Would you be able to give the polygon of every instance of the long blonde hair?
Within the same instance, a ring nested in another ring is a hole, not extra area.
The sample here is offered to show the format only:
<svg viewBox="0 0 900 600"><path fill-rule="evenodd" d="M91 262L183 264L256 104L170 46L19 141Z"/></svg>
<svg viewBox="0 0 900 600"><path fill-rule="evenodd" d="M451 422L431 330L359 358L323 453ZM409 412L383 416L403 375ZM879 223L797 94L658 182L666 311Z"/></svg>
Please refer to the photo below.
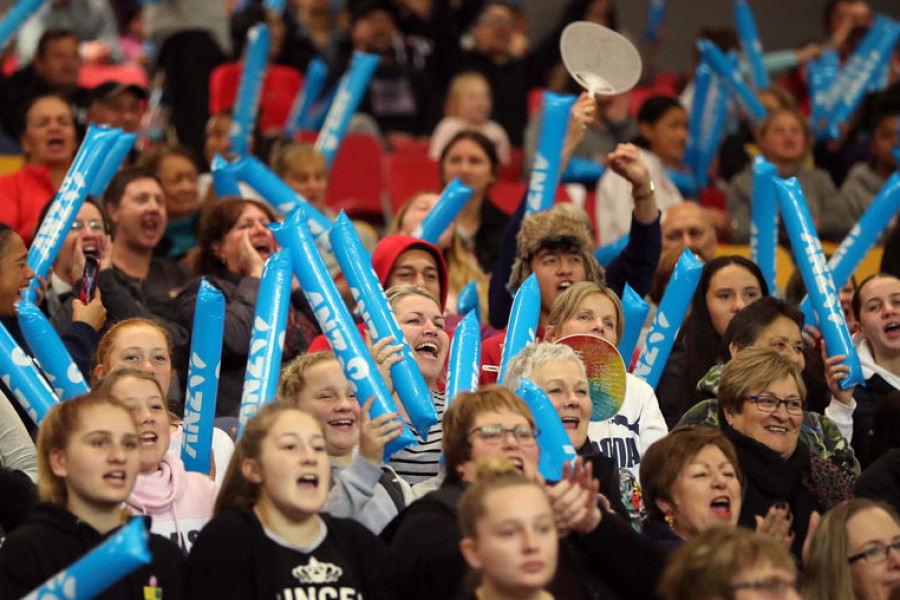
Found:
<svg viewBox="0 0 900 600"><path fill-rule="evenodd" d="M489 307L488 301L489 287L489 278L480 267L474 256L466 250L454 227L449 247L441 250L448 268L448 291L450 295L456 298L465 286L474 281L476 282L483 321L487 319ZM423 190L410 197L400 208L388 228L387 235L393 235L400 233L400 225L413 202L424 194L433 193Z"/></svg>

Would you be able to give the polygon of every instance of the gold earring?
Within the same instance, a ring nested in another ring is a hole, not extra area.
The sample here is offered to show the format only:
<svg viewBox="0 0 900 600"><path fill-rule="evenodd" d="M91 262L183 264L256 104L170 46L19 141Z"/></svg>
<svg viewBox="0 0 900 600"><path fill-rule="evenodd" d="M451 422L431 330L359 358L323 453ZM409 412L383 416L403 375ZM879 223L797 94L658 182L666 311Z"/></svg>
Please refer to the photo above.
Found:
<svg viewBox="0 0 900 600"><path fill-rule="evenodd" d="M676 519L675 515L673 511L667 511L664 516L665 521L667 525L668 525L670 529L674 529L675 523L676 523Z"/></svg>

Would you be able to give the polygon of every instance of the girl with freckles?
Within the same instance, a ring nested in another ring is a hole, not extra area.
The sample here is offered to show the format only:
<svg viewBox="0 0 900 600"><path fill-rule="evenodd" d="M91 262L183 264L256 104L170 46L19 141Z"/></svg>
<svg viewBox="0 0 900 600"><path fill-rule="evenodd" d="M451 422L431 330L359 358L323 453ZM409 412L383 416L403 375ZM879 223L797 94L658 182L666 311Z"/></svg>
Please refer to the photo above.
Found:
<svg viewBox="0 0 900 600"><path fill-rule="evenodd" d="M356 522L324 515L322 511L330 486L330 464L323 425L316 417L291 405L275 402L262 408L257 416L248 422L238 443L215 507L215 516L198 537L189 559L189 571L185 591L190 598L342 598L396 598L389 564L385 562L386 550L376 536Z"/></svg>

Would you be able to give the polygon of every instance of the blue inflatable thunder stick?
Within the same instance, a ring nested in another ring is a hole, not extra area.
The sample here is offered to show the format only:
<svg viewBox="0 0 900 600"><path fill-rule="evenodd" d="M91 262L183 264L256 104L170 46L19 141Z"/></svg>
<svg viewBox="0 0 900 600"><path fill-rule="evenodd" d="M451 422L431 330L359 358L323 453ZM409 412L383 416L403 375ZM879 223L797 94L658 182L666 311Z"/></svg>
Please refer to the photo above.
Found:
<svg viewBox="0 0 900 600"><path fill-rule="evenodd" d="M184 428L181 455L186 470L209 474L213 431L221 358L225 312L225 299L221 292L203 278L199 289L195 308L183 424Z"/></svg>
<svg viewBox="0 0 900 600"><path fill-rule="evenodd" d="M247 35L246 51L243 63L240 82L235 102L229 137L230 152L241 157L249 153L249 147L255 126L267 63L271 36L267 24L258 23L251 27Z"/></svg>
<svg viewBox="0 0 900 600"><path fill-rule="evenodd" d="M296 96L284 127L284 138L292 139L297 131L303 129L310 116L310 110L321 94L328 76L328 69L322 57L316 56L310 60L304 78L303 85Z"/></svg>
<svg viewBox="0 0 900 600"><path fill-rule="evenodd" d="M639 377L655 388L661 375L699 280L703 266L689 249L685 249L677 264L661 301L650 331L647 337L645 347L633 372L635 376Z"/></svg>
<svg viewBox="0 0 900 600"><path fill-rule="evenodd" d="M326 157L326 167L330 169L339 149L351 118L362 100L369 82L380 61L380 56L355 51L348 71L342 79L335 99L328 113L315 143L315 148L321 152Z"/></svg>
<svg viewBox="0 0 900 600"><path fill-rule="evenodd" d="M119 130L101 128L91 125L55 198L52 202L28 252L28 264L36 275L22 296L34 302L40 277L46 278L72 225L95 178L103 165L103 158L116 137L120 134Z"/></svg>
<svg viewBox="0 0 900 600"><path fill-rule="evenodd" d="M828 263L836 289L840 289L846 283L885 229L900 209L900 173L895 172L886 182L874 199L869 207L853 227L837 249ZM808 324L816 324L815 314L808 296L800 303Z"/></svg>
<svg viewBox="0 0 900 600"><path fill-rule="evenodd" d="M664 19L666 4L666 0L650 0L647 18L644 30L644 36L647 41L651 43L656 43L660 41L660 32Z"/></svg>
<svg viewBox="0 0 900 600"><path fill-rule="evenodd" d="M576 96L566 96L544 91L541 118L541 127L530 179L526 207L526 215L550 209L554 204L557 186L560 178L560 167L563 145L568 127L570 109L576 100Z"/></svg>
<svg viewBox="0 0 900 600"><path fill-rule="evenodd" d="M641 330L651 307L627 282L622 295L622 304L624 320L623 334L618 346L619 351L625 362L626 368L631 364L635 349L640 336Z"/></svg>
<svg viewBox="0 0 900 600"><path fill-rule="evenodd" d="M432 244L436 244L441 235L453 221L472 195L473 189L460 181L456 176L445 188L441 193L437 201L420 225L413 231L412 236L426 241Z"/></svg>
<svg viewBox="0 0 900 600"><path fill-rule="evenodd" d="M471 311L476 312L476 319L480 324L482 321L481 305L476 281L472 281L459 292L457 299L457 313L464 315Z"/></svg>
<svg viewBox="0 0 900 600"><path fill-rule="evenodd" d="M373 419L385 414L397 412L397 407L344 302L319 253L305 224L306 219L300 209L288 215L283 224L269 225L279 243L290 251L293 270L316 318L361 405L371 397L375 397L370 413ZM388 461L393 454L406 447L417 443L417 439L405 427L401 435L386 445L384 461Z"/></svg>
<svg viewBox="0 0 900 600"><path fill-rule="evenodd" d="M17 308L19 326L28 345L57 397L63 401L87 393L90 389L81 371L72 358L53 326L43 312L27 299L19 301Z"/></svg>
<svg viewBox="0 0 900 600"><path fill-rule="evenodd" d="M757 155L754 160L753 167L753 185L751 203L751 231L750 244L751 260L758 265L768 286L769 290L775 290L776 280L776 254L778 223L777 201L771 178L777 176L777 169L761 155Z"/></svg>
<svg viewBox="0 0 900 600"><path fill-rule="evenodd" d="M111 180L116 173L128 154L132 149L137 138L137 133L125 133L118 130L113 130L118 132L117 136L110 145L107 153L102 160L102 164L89 189L88 195L95 199L99 200Z"/></svg>
<svg viewBox="0 0 900 600"><path fill-rule="evenodd" d="M564 464L575 459L577 455L559 415L556 409L544 391L537 385L525 378L520 378L520 386L516 393L529 407L534 417L539 433L538 441L540 448L539 471L544 478L549 481L559 481L562 477L562 473Z"/></svg>
<svg viewBox="0 0 900 600"><path fill-rule="evenodd" d="M90 600L136 569L151 562L153 558L148 546L149 536L142 517L135 517L108 539L80 559L52 577L39 587L25 596L22 600Z"/></svg>
<svg viewBox="0 0 900 600"><path fill-rule="evenodd" d="M734 15L736 27L742 48L748 60L755 89L760 90L768 89L770 85L768 73L764 65L762 47L754 17L750 8L745 0L735 0Z"/></svg>
<svg viewBox="0 0 900 600"><path fill-rule="evenodd" d="M606 268L627 246L630 240L630 232L626 234L614 241L604 246L599 247L594 251L594 256L600 266Z"/></svg>
<svg viewBox="0 0 900 600"><path fill-rule="evenodd" d="M239 414L238 437L242 432L247 421L256 415L262 406L275 400L285 338L285 332L290 304L291 286L293 275L290 254L285 248L269 257L263 269L257 298Z"/></svg>
<svg viewBox="0 0 900 600"><path fill-rule="evenodd" d="M526 346L534 341L538 327L541 303L540 290L536 274L532 273L516 292L511 310L504 342L498 381L502 382L508 362Z"/></svg>
<svg viewBox="0 0 900 600"><path fill-rule="evenodd" d="M5 327L0 323L0 377L4 383L12 392L15 399L36 425L40 425L46 414L59 400L44 378L40 373L29 355L23 350Z"/></svg>
<svg viewBox="0 0 900 600"><path fill-rule="evenodd" d="M844 354L846 358L843 363L850 368L847 378L840 380L842 389L864 383L859 359L842 312L836 289L821 246L802 188L796 178L784 180L775 176L773 180L783 221L787 230L794 256L813 306L829 355Z"/></svg>
<svg viewBox="0 0 900 600"><path fill-rule="evenodd" d="M750 88L741 80L735 67L713 42L701 38L697 43L697 47L701 54L701 59L707 63L716 75L718 75L754 123L758 123L765 115L767 111Z"/></svg>
<svg viewBox="0 0 900 600"><path fill-rule="evenodd" d="M216 196L219 199L230 196L242 197L241 193L233 164L229 163L219 155L215 154L211 165L212 181Z"/></svg>
<svg viewBox="0 0 900 600"><path fill-rule="evenodd" d="M47 0L18 0L6 13L0 21L0 51L4 48L6 44L24 22L44 4Z"/></svg>
<svg viewBox="0 0 900 600"><path fill-rule="evenodd" d="M466 391L475 391L478 387L481 352L481 337L480 324L474 311L469 311L461 321L454 332L450 350L447 375L448 379L446 391L446 397L448 405L458 393Z"/></svg>
<svg viewBox="0 0 900 600"><path fill-rule="evenodd" d="M353 225L342 210L334 224L330 236L335 255L356 302L358 312L365 323L371 340L375 342L392 335L393 343L401 346L401 360L391 366L391 378L398 396L411 422L421 438L427 439L428 432L439 420L430 391L416 362L415 357L405 339L372 266L372 259L361 243Z"/></svg>

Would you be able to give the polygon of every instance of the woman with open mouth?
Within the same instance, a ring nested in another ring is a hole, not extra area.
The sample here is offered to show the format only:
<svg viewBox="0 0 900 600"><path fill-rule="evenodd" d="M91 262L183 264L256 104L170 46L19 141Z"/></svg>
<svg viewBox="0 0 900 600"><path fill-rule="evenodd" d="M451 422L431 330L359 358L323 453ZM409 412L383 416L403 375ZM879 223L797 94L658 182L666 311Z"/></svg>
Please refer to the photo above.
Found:
<svg viewBox="0 0 900 600"><path fill-rule="evenodd" d="M588 427L588 437L607 455L616 460L618 467L628 469L636 481L640 482L640 463L642 455L655 442L668 433L668 428L659 407L659 403L652 387L642 380L625 371L625 396L617 413L603 420L593 420ZM611 288L586 281L575 283L559 296L552 306L545 334L546 341L557 342L567 336L585 334L600 337L614 346L619 346L625 326L624 313L619 298ZM623 357L626 367L630 357Z"/></svg>
<svg viewBox="0 0 900 600"><path fill-rule="evenodd" d="M237 446L216 504L215 517L201 532L190 555L185 597L195 598L343 598L392 599L397 597L386 548L376 536L358 523L322 513L330 485L330 467L325 433L318 418L289 404L277 402L264 406L256 417L248 421Z"/></svg>
<svg viewBox="0 0 900 600"><path fill-rule="evenodd" d="M23 523L6 537L0 549L0 598L21 598L110 538L126 521L123 503L131 492L140 468L138 428L129 408L103 391L94 391L56 405L46 414L38 434L39 490L42 502ZM153 560L115 582L96 598L103 600L124 599L138 600L148 597L181 598L185 564L185 557L172 542L156 534L150 534L148 546ZM149 532L151 523L146 519L144 523Z"/></svg>
<svg viewBox="0 0 900 600"><path fill-rule="evenodd" d="M796 365L773 349L750 347L741 351L724 367L719 385L718 406L720 427L736 449L739 465L748 480L738 523L747 527L756 527L757 517L764 517L774 505L788 506L791 516L791 551L798 556L806 538L811 516L815 511L820 513L852 497L847 479L839 468L819 456L813 456L799 436L803 418L806 389Z"/></svg>
<svg viewBox="0 0 900 600"><path fill-rule="evenodd" d="M171 424L165 399L160 384L152 374L132 368L122 368L112 372L103 382L103 389L126 405L132 413L138 426L139 459L140 469L133 489L126 502L133 515L149 515L152 519L152 531L175 542L185 554L189 553L194 540L211 517L217 490L214 481L204 474L187 471L179 455L168 454Z"/></svg>
<svg viewBox="0 0 900 600"><path fill-rule="evenodd" d="M293 404L317 416L323 422L326 446L331 464L332 486L323 509L333 516L355 519L377 534L414 498L410 486L390 467L384 464L384 446L401 434L403 425L398 419L398 413L388 413L374 419L370 418L370 409L375 397L367 399L361 407L350 384L334 354L328 350L299 356L285 366L279 377L277 400Z"/></svg>
<svg viewBox="0 0 900 600"><path fill-rule="evenodd" d="M406 341L427 385L436 408L439 421L429 430L427 439L397 452L392 456L389 464L409 485L416 485L438 476L440 469L441 442L443 434L441 420L444 413L446 399L444 389L446 360L450 343L440 301L435 295L425 288L411 285L398 285L387 290L386 296ZM390 366L400 359L400 346L392 343L394 338L386 337L372 345L371 352L388 387L393 390L390 372ZM402 417L410 430L416 435L399 398L395 395L395 401Z"/></svg>
<svg viewBox="0 0 900 600"><path fill-rule="evenodd" d="M204 276L209 283L222 292L226 303L222 357L216 409L216 417L238 416L261 275L265 262L279 248L267 226L278 218L271 208L261 202L236 198L228 198L216 203L203 213L199 221L198 244L200 250L196 255L192 270L194 278L186 285L177 298L175 320L190 330L193 325L195 306L201 280ZM309 342L319 331L315 325L295 309L289 314L283 358L288 360L306 349ZM299 289L292 294L292 305L304 306Z"/></svg>

